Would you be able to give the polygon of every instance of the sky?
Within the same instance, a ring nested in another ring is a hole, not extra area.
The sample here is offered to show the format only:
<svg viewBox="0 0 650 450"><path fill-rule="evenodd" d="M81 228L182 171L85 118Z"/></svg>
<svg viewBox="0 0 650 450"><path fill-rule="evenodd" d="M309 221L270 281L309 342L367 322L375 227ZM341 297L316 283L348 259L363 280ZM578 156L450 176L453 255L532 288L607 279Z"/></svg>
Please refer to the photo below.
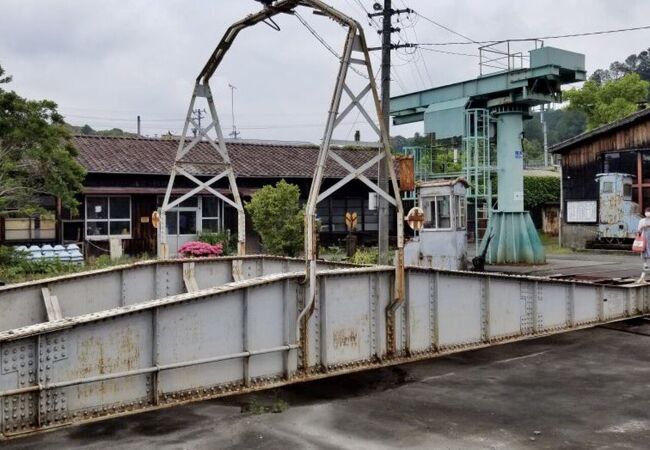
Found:
<svg viewBox="0 0 650 450"><path fill-rule="evenodd" d="M254 0L105 0L0 0L0 63L13 78L10 88L31 99L53 99L68 122L75 125L87 124L96 129L120 128L135 133L137 115L142 116L142 134L150 136L181 132L196 77L230 24L261 8ZM293 16L283 15L275 18L282 31L260 24L241 33L210 82L225 133L232 131L231 95L233 91L235 120L241 138L319 142L322 136L338 68L338 60ZM393 0L393 7L411 7L420 15L402 15L394 41L428 43L498 40L586 32L650 25L650 2L643 0L612 1L608 0L548 0L541 2L506 0ZM466 55L420 50L409 55L405 49L393 54L392 96L478 77L479 71L478 44L427 47ZM616 34L546 40L545 44L585 54L588 73L649 47L650 30ZM298 12L339 55L346 31L339 25L302 7ZM380 42L376 27L365 16L364 8L371 11L374 0L329 0L330 4L360 21L372 47ZM376 140L362 116L352 111L336 130L335 138L353 140L354 131L360 129L362 140ZM409 136L422 129L422 123L391 127L391 134ZM352 72L348 78L351 88L358 91L368 82ZM379 69L379 52L372 52L373 72ZM366 96L365 107L372 112L372 101ZM429 22L425 17L455 32Z"/></svg>

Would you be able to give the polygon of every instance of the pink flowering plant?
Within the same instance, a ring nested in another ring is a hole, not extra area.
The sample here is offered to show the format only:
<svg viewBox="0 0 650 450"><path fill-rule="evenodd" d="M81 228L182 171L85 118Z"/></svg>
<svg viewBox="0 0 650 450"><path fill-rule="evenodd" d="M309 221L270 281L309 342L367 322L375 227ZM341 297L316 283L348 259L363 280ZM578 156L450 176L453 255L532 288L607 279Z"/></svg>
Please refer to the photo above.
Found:
<svg viewBox="0 0 650 450"><path fill-rule="evenodd" d="M223 247L222 243L210 244L205 242L195 241L189 241L184 244L179 248L178 252L181 256L186 257L200 257L219 256L223 254Z"/></svg>

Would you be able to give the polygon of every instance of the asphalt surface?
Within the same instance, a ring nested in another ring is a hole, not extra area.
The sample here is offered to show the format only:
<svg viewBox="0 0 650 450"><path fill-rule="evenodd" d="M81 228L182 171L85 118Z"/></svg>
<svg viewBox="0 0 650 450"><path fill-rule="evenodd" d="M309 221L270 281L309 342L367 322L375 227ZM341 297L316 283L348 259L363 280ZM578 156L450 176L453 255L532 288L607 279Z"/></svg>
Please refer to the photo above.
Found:
<svg viewBox="0 0 650 450"><path fill-rule="evenodd" d="M332 378L244 396L208 401L60 430L0 444L5 449L144 449L382 449L403 448L438 449L648 449L650 444L650 320L638 319L602 327L473 351L427 361Z"/></svg>
<svg viewBox="0 0 650 450"><path fill-rule="evenodd" d="M547 256L547 264L527 266L503 266L488 266L487 271L515 273L540 276L572 276L584 279L629 278L637 279L640 275L642 270L642 261L638 255L632 254L623 254L615 252L598 251L600 252L579 252L564 254L552 254Z"/></svg>

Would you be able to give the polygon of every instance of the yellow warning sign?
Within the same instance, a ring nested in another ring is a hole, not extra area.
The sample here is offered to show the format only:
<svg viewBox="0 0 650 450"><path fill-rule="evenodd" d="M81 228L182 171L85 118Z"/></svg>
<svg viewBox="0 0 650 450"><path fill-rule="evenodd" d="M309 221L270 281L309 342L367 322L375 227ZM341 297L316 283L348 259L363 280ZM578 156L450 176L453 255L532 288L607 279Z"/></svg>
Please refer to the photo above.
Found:
<svg viewBox="0 0 650 450"><path fill-rule="evenodd" d="M357 227L358 214L355 212L346 212L345 217L345 221L348 231L355 231Z"/></svg>

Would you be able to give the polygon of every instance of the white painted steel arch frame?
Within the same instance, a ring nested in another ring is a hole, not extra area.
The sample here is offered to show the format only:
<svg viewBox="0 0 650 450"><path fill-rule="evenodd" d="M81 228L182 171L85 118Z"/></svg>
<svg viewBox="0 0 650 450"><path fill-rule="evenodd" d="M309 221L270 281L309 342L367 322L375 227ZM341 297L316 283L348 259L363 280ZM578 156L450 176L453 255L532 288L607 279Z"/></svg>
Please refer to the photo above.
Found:
<svg viewBox="0 0 650 450"><path fill-rule="evenodd" d="M404 302L403 225L403 211L397 179L390 151L388 131L384 126L383 115L363 29L356 21L333 10L322 2L309 0L300 3L319 9L332 18L338 18L340 23L348 29L336 84L320 149L316 168L306 208L305 225L305 252L309 285L308 298L305 306L298 318L298 322L311 314L317 291L316 266L317 253L316 224L316 212L317 204L354 179L358 179L394 206L397 212L397 224L398 246L395 264L396 268L394 300L389 306L387 312L389 322L394 322L395 310ZM346 116L356 108L379 137L379 154L356 169L331 149L333 132ZM366 171L380 162L384 158L389 162L388 166L394 195L383 190L364 175ZM321 190L325 168L329 158L348 171L348 175L323 192ZM346 78L353 65L365 66L368 82L358 95L354 93L346 83ZM373 121L370 115L360 102L369 92L373 98L378 124ZM350 98L350 104L339 113L343 92ZM392 335L389 340L394 349L394 339ZM299 325L296 330L299 338L301 328ZM359 57L353 57L353 52L361 53Z"/></svg>
<svg viewBox="0 0 650 450"><path fill-rule="evenodd" d="M200 193L204 190L237 209L238 215L238 255L245 255L245 219L243 205L240 197L231 163L209 84L197 79L188 110L185 123L171 172L163 203L160 212L160 224L158 229L159 243L159 256L166 259L169 255L167 240L166 213L188 199ZM220 172L206 181L202 181L183 167L185 161L183 160L194 147L205 139L221 159ZM203 129L192 117L192 113L197 97L202 97L206 99L212 121ZM194 189L174 200L170 200L175 180L178 173L197 185ZM233 200L227 197L211 186L224 177L228 179ZM196 136L189 139L190 124L197 130ZM208 133L213 129L217 132L217 139L213 139Z"/></svg>
<svg viewBox="0 0 650 450"><path fill-rule="evenodd" d="M227 31L198 77L188 111L186 121L161 212L161 229L162 254L166 256L166 226L164 222L165 212L204 189L238 209L238 254L243 255L245 251L245 224L243 207L238 192L236 182L208 83L240 31L282 13L291 14L296 6L309 7L348 28L347 36L318 158L317 164L306 209L305 228L305 251L308 279L310 288L306 304L298 319L299 322L311 313L316 293L316 204L353 179L359 179L395 207L397 214L397 241L395 289L395 298L388 311L389 319L394 317L395 311L404 301L403 236L403 210L395 170L392 163L388 163L393 193L386 192L364 175L367 170L385 158L392 162L388 132L385 128L382 111L363 29L358 22L319 0L279 0L272 5L232 25ZM357 169L330 149L334 130L355 107L379 136L379 154ZM204 183L181 168L178 162L205 136L224 161L224 171ZM330 158L350 173L324 192L320 192L326 164ZM365 66L369 83L359 94L355 94L346 83L346 77L352 65ZM205 129L201 130L191 116L196 96L207 98L212 121ZM183 175L197 184L196 188L176 200L169 202L176 173ZM234 198L234 203L209 186L224 176L228 177ZM372 96L378 121L374 122L360 102L369 92ZM199 130L198 136L185 145L190 123ZM342 96L345 92L352 102L339 113ZM214 141L207 134L214 127L219 140ZM353 52L360 53L360 57L353 57Z"/></svg>

